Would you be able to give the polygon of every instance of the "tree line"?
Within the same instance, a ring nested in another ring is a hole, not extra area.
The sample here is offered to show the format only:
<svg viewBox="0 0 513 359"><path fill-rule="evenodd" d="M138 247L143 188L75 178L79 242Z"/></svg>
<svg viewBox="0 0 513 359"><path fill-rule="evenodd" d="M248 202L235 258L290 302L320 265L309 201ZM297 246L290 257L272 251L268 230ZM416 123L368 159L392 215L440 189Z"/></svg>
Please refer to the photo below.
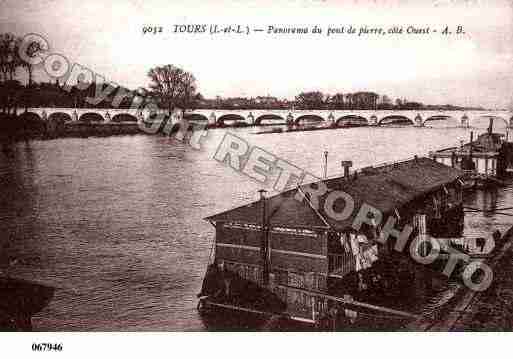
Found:
<svg viewBox="0 0 513 359"><path fill-rule="evenodd" d="M333 94L326 94L320 91L307 91L299 94L292 100L278 98L273 96L241 97L233 97L223 98L219 96L213 99L207 99L198 94L196 104L197 108L208 109L244 110L259 109L263 109L282 110L286 109L311 110L423 110L453 110L474 109L478 110L483 108L468 108L450 105L426 105L422 103L400 98L393 100L388 95L380 95L374 92L367 91L363 91L351 93L344 93L340 92Z"/></svg>
<svg viewBox="0 0 513 359"><path fill-rule="evenodd" d="M138 97L138 105L143 106L151 101L155 108L163 108L170 112L178 108L185 110L194 108L197 98L196 78L190 73L172 65L157 66L148 70L148 75L150 82L148 88L140 88L134 90L118 87L116 91L111 92L100 101L92 103L88 100L95 97L97 87L95 83L78 82L74 84L66 83L71 74L69 72L54 82L42 82L38 83L33 80L34 68L30 59L42 53L44 46L36 41L24 44L23 39L11 33L1 33L0 38L0 110L1 117L6 118L16 117L20 109L24 108L26 112L29 107L89 107L108 108L113 107L116 95L122 92L124 97L114 107L129 108L133 106L134 98ZM26 84L22 82L23 78L27 78Z"/></svg>
<svg viewBox="0 0 513 359"><path fill-rule="evenodd" d="M41 50L41 44L35 41L28 44L23 44L21 38L11 33L4 33L0 35L0 106L2 113L6 115L15 115L20 104L28 105L27 101L21 101L32 95L33 77L33 66L30 60L33 57ZM24 87L19 80L18 77L22 71L26 72L28 79L28 83ZM21 55L22 53L27 57L24 59ZM22 45L26 47L20 50Z"/></svg>

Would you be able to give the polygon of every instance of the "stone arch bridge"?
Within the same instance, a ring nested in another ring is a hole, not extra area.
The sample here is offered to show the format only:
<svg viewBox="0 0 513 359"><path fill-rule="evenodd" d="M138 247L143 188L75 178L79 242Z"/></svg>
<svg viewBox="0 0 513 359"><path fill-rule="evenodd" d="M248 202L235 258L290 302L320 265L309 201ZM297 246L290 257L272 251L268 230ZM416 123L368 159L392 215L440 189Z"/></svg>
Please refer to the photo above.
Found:
<svg viewBox="0 0 513 359"><path fill-rule="evenodd" d="M287 124L299 126L306 125L313 125L339 127L361 126L412 125L419 127L428 126L432 123L443 121L453 121L460 127L472 127L479 121L494 118L498 123L503 122L508 127L513 128L513 111L422 111L408 110L403 111L371 110L235 110L200 109L186 112L185 117L192 123L205 123L213 127L248 126L258 126ZM87 122L96 123L113 122L117 123L136 122L148 119L150 115L149 111L136 109L114 109L32 108L21 115L37 119L66 122ZM173 115L171 121L179 123L181 115Z"/></svg>

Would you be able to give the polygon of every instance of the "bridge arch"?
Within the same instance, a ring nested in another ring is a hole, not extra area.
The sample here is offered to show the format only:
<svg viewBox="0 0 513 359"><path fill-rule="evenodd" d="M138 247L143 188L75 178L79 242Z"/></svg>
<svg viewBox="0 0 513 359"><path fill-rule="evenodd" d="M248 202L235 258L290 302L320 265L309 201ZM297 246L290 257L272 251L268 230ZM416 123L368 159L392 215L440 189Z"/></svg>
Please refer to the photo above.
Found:
<svg viewBox="0 0 513 359"><path fill-rule="evenodd" d="M111 120L113 122L138 122L138 121L137 117L128 113L121 113L113 116Z"/></svg>
<svg viewBox="0 0 513 359"><path fill-rule="evenodd" d="M164 128L165 128L170 117L168 114L164 113L152 112L147 117L142 120L142 128L145 128L150 129L151 127L151 132L154 133L159 133L163 132ZM158 122L158 129L157 129L155 124L157 124Z"/></svg>
<svg viewBox="0 0 513 359"><path fill-rule="evenodd" d="M24 112L17 116L17 121L20 125L20 129L25 132L32 133L42 133L46 131L46 124L38 114L33 112Z"/></svg>
<svg viewBox="0 0 513 359"><path fill-rule="evenodd" d="M37 113L33 112L24 112L17 116L19 120L28 121L42 121L42 118Z"/></svg>
<svg viewBox="0 0 513 359"><path fill-rule="evenodd" d="M261 121L275 121L280 120L285 122L285 121L284 117L276 114L265 114L260 116L255 120L255 124L258 125L259 125L263 122Z"/></svg>
<svg viewBox="0 0 513 359"><path fill-rule="evenodd" d="M357 115L351 115L353 114L349 115L346 115L339 118L335 121L335 126L338 127L354 127L365 126L369 125L369 121L365 117Z"/></svg>
<svg viewBox="0 0 513 359"><path fill-rule="evenodd" d="M188 120L188 121L207 122L208 122L208 117L205 116L205 115L197 113L190 113L188 114L184 114L184 119Z"/></svg>
<svg viewBox="0 0 513 359"><path fill-rule="evenodd" d="M47 130L49 135L52 136L57 135L63 132L65 127L65 124L72 121L72 119L70 115L66 113L62 112L56 112L51 114L50 114L47 121Z"/></svg>
<svg viewBox="0 0 513 359"><path fill-rule="evenodd" d="M383 125L413 125L414 123L411 119L403 115L390 115L383 117L378 123L378 125L382 126Z"/></svg>
<svg viewBox="0 0 513 359"><path fill-rule="evenodd" d="M493 115L480 115L470 120L473 127L475 125L475 121L484 120L488 120L492 119L495 120L493 121L498 120L504 123L507 128L510 124L507 119L501 116ZM513 116L512 119L509 121L513 120Z"/></svg>
<svg viewBox="0 0 513 359"><path fill-rule="evenodd" d="M94 112L88 112L83 114L82 114L79 119L80 122L91 123L99 123L104 122L104 120L103 116L98 113Z"/></svg>
<svg viewBox="0 0 513 359"><path fill-rule="evenodd" d="M220 126L225 126L227 121L230 121L234 123L232 125L236 127L241 126L246 126L245 118L241 115L235 114L227 114L220 116L217 120L217 125Z"/></svg>
<svg viewBox="0 0 513 359"><path fill-rule="evenodd" d="M427 122L438 121L444 121L453 120L458 121L458 118L455 117L451 115L433 115L429 117L422 123L426 124Z"/></svg>
<svg viewBox="0 0 513 359"><path fill-rule="evenodd" d="M302 115L295 119L294 123L297 125L301 124L302 123L319 123L324 122L324 118L318 115L312 114L304 114L306 115Z"/></svg>
<svg viewBox="0 0 513 359"><path fill-rule="evenodd" d="M66 122L70 122L72 121L72 117L68 114L64 112L57 112L50 114L48 118L48 121L56 121L64 123Z"/></svg>

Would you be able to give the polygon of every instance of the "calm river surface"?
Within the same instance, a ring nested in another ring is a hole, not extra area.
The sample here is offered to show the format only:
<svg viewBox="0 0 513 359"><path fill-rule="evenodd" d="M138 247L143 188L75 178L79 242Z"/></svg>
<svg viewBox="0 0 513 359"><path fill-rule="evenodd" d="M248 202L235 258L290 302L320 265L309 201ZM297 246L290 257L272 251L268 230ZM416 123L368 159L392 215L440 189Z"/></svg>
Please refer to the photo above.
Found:
<svg viewBox="0 0 513 359"><path fill-rule="evenodd" d="M315 174L321 175L323 150L329 151L329 176L341 173L340 161L350 159L356 168L428 153L428 151L456 145L470 137L470 130L457 128L404 128L353 128L299 133L255 135L257 128L211 130L201 151L164 137L140 135L102 138L60 139L20 143L9 153L0 153L0 181L3 193L0 197L0 263L2 272L8 271L11 276L48 284L58 288L51 303L33 319L34 329L49 331L72 330L164 330L205 330L206 326L196 311L196 295L199 291L213 242L213 227L203 217L256 199L260 185L214 160L213 155L226 130L232 132L284 159ZM473 215L466 216L466 235L472 237L511 225L511 217ZM513 206L513 186L493 192L478 192L467 197L467 204L478 207Z"/></svg>

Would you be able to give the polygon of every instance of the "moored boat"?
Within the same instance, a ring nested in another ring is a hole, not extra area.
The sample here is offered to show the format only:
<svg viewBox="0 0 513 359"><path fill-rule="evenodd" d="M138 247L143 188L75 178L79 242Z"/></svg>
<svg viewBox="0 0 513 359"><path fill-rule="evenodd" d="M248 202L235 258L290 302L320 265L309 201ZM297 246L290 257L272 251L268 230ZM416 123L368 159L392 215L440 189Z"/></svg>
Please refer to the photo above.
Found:
<svg viewBox="0 0 513 359"><path fill-rule="evenodd" d="M282 316L299 321L339 328L352 322L356 317L383 315L406 319L416 318L416 314L406 310L409 303L398 303L416 282L415 275L422 275L423 269L409 257L409 247L415 237L420 234L459 236L462 226L463 216L461 171L444 165L430 159L417 157L411 160L363 169L343 177L328 179L312 185L303 185L268 198L263 195L259 201L205 218L215 227L215 252L206 274L200 296L200 307L230 309L273 316ZM311 189L323 184L329 191L315 199ZM412 229L408 236L403 236L407 227ZM398 252L397 246L407 248Z"/></svg>
<svg viewBox="0 0 513 359"><path fill-rule="evenodd" d="M431 152L430 157L434 160L452 167L463 170L466 174L462 178L465 188L473 188L499 185L503 185L505 179L513 174L513 143L508 141L506 135L493 132L493 118L490 118L490 124L486 132L478 136L477 140L474 140L474 135L471 131L471 138L469 143L463 144L459 147L453 147Z"/></svg>

